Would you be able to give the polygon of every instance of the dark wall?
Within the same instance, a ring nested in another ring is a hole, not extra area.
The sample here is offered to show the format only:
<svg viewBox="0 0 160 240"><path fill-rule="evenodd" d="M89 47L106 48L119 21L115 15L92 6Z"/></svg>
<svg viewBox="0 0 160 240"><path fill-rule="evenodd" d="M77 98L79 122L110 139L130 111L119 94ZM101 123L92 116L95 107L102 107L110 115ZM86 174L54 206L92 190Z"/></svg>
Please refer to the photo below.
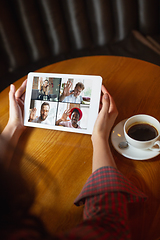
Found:
<svg viewBox="0 0 160 240"><path fill-rule="evenodd" d="M141 43L137 42L132 33L132 30L137 30L144 36L149 35L159 40L160 30L160 0L0 0L0 7L0 72L1 90L10 83L21 77L31 71L33 71L48 64L74 57L103 54L104 55L116 55L133 57L148 61L160 65L159 55L144 46L144 49L141 48Z"/></svg>

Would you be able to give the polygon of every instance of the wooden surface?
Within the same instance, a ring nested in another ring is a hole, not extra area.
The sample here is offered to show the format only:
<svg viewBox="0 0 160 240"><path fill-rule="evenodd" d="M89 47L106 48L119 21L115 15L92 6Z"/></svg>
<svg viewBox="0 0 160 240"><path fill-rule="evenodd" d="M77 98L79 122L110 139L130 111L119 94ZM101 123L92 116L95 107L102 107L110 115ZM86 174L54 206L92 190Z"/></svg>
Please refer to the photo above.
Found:
<svg viewBox="0 0 160 240"><path fill-rule="evenodd" d="M29 185L35 187L35 202L31 211L41 217L46 224L48 229L53 233L68 229L79 223L82 219L82 207L78 208L73 205L73 201L79 193L87 179L91 173L92 147L90 136L80 134L34 128L27 128L21 138L17 147L19 152L18 161L21 172ZM43 68L37 71L42 72L65 73L102 75L103 83L114 98L119 112L119 115L115 124L135 114L143 113L151 115L160 120L160 67L140 60L121 57L99 56L95 57L87 57L74 59L57 63ZM141 190L149 197L145 204L135 204L129 205L129 218L133 239L153 240L160 236L160 155L152 159L144 161L137 161L128 159L122 156L111 147L115 160L120 171L126 176ZM8 116L8 88L1 93L0 116L0 126L3 128L7 122ZM25 77L15 83L16 87L20 86ZM23 150L23 155L19 151Z"/></svg>

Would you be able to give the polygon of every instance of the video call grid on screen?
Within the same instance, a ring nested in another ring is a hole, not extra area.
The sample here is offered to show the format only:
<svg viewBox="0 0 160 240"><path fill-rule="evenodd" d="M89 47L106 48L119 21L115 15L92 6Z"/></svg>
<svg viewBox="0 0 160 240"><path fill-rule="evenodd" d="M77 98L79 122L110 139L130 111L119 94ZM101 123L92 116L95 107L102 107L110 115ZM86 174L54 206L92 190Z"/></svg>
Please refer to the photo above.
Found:
<svg viewBox="0 0 160 240"><path fill-rule="evenodd" d="M102 76L82 75L64 74L44 73L40 73L32 72L28 74L25 102L25 110L24 125L26 126L42 128L65 131L88 134L92 134L94 124L98 114L100 98L102 81Z"/></svg>

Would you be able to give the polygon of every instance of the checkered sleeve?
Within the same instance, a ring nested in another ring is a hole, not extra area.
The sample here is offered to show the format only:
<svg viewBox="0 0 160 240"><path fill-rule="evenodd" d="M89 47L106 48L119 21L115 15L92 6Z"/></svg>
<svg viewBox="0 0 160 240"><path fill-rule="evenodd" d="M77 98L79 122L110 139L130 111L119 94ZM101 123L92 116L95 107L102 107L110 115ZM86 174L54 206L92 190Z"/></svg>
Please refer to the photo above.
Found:
<svg viewBox="0 0 160 240"><path fill-rule="evenodd" d="M91 240L95 239L104 240L108 239L113 240L127 240L131 239L131 236L128 222L127 205L128 202L140 201L144 201L147 197L140 191L116 169L112 167L104 167L97 170L91 175L86 183L83 188L80 194L75 201L75 204L78 206L84 204L83 219L84 221L76 227L66 233L61 235L62 239Z"/></svg>
<svg viewBox="0 0 160 240"><path fill-rule="evenodd" d="M84 204L86 198L93 197L100 194L116 192L114 193L122 192L126 197L128 202L131 202L142 201L146 199L146 195L139 190L121 173L115 168L113 167L102 167L94 172L89 178L87 181L78 197L75 200L75 205L79 206Z"/></svg>

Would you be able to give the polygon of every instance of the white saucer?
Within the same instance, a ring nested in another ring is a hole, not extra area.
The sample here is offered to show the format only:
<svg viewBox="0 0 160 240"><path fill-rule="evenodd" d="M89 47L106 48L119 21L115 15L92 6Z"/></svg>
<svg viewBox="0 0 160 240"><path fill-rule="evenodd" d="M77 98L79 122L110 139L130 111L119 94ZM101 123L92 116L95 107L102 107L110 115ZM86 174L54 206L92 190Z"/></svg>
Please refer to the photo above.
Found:
<svg viewBox="0 0 160 240"><path fill-rule="evenodd" d="M146 150L142 150L135 148L130 145L125 149L120 149L118 146L120 142L122 142L126 141L124 136L123 127L126 120L124 120L122 121L116 125L111 134L111 140L112 144L117 151L118 152L122 155L128 158L136 160L145 160L153 158L160 154L160 152L153 151L148 149Z"/></svg>

